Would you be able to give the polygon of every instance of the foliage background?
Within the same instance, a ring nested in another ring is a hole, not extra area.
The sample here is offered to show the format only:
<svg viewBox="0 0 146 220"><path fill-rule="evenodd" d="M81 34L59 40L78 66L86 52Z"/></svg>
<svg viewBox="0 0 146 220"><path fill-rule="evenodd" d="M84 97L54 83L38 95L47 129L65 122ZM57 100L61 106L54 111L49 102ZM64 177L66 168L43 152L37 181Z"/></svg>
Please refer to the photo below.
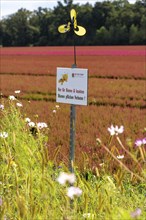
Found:
<svg viewBox="0 0 146 220"><path fill-rule="evenodd" d="M126 0L96 2L94 6L89 3L83 4L85 5L74 4L72 0L64 0L63 5L59 0L56 7L52 10L48 8L44 8L40 7L36 10L32 11L27 10L23 8L19 9L16 13L12 14L7 17L3 18L0 22L0 44L3 46L33 46L72 45L72 40L70 34L60 35L57 29L60 24L69 22L69 11L71 8L75 8L78 14L78 20L80 25L84 26L87 30L87 34L83 37L77 39L76 44L85 45L146 45L146 0L137 0L135 4L131 4Z"/></svg>

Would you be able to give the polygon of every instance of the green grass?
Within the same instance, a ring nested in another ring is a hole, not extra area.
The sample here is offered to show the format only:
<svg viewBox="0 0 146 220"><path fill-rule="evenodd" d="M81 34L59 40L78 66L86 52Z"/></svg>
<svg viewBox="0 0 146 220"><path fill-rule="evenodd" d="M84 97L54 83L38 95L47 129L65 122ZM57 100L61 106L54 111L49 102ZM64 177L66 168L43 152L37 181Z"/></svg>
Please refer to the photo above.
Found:
<svg viewBox="0 0 146 220"><path fill-rule="evenodd" d="M133 169L123 162L115 157L116 146L113 146L111 141L108 146L104 146L101 142L97 141L97 148L103 148L106 152L105 160L102 169L96 167L94 171L84 165L84 171L81 172L78 167L74 166L76 179L74 186L79 187L82 191L82 195L71 200L67 195L67 189L71 186L67 183L64 185L60 185L57 180L60 172L70 173L63 161L56 165L56 158L59 150L59 146L54 153L52 161L51 162L47 144L49 141L48 128L39 130L37 127L33 135L24 119L25 117L21 113L20 108L16 107L15 101L7 101L1 100L2 104L6 106L4 110L0 110L0 133L5 132L9 135L6 138L0 137L0 161L1 165L0 180L0 219L5 220L66 220L94 219L97 220L123 220L138 219L145 220L146 212L146 174L145 157L146 155L144 147L136 151L124 149L125 148L120 141L119 136L115 137L117 141L125 151L127 150L126 154L133 166ZM140 207L141 212L139 216L133 218L130 214ZM88 155L84 155L86 161ZM109 148L110 144L113 147Z"/></svg>

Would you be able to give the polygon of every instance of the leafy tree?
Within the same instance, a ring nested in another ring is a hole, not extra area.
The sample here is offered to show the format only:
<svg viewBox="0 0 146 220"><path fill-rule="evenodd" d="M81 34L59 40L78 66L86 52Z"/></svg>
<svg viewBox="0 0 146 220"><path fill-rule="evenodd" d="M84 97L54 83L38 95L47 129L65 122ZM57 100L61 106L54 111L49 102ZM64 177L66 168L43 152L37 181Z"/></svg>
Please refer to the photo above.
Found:
<svg viewBox="0 0 146 220"><path fill-rule="evenodd" d="M129 39L129 43L132 44L137 44L138 42L139 36L138 27L136 25L132 24L130 28L130 32L129 36L130 34Z"/></svg>
<svg viewBox="0 0 146 220"><path fill-rule="evenodd" d="M146 14L142 16L140 24L139 33L139 42L137 42L145 45L146 45Z"/></svg>
<svg viewBox="0 0 146 220"><path fill-rule="evenodd" d="M25 9L19 9L17 13L10 15L4 22L5 29L5 33L3 37L4 37L4 36L8 38L10 37L12 47L13 46L22 46L29 45L29 44L31 41L32 33L33 29L29 26L29 17L31 14L31 12ZM3 40L3 42L6 46L7 44L7 42L5 38Z"/></svg>
<svg viewBox="0 0 146 220"><path fill-rule="evenodd" d="M107 29L105 29L107 28L103 26L99 29L97 29L96 34L96 43L99 45L104 45L102 44L108 45L109 43L109 38L108 40L109 34L109 33Z"/></svg>
<svg viewBox="0 0 146 220"><path fill-rule="evenodd" d="M0 23L0 47L2 45L2 41L3 31L3 25L1 20Z"/></svg>
<svg viewBox="0 0 146 220"><path fill-rule="evenodd" d="M76 45L111 45L122 44L120 45L129 44L146 44L146 0L137 0L134 4L130 4L128 0L123 0L105 1L101 2L97 1L94 6L88 3L80 5L78 4L74 4L72 0L64 0L62 4L61 0L57 2L57 6L53 10L46 8L39 7L38 9L31 12L25 9L19 9L16 13L9 16L5 18L0 21L0 43L4 46L22 46L35 45L33 46L42 45L72 45L73 41L71 33L61 34L58 31L58 26L62 24L66 24L70 19L69 12L71 8L75 8L78 17L77 19L79 24L85 27L87 31L86 35L82 38L76 37Z"/></svg>
<svg viewBox="0 0 146 220"><path fill-rule="evenodd" d="M34 45L41 45L43 46L48 44L49 38L49 33L50 35L49 29L49 25L50 25L52 21L52 16L51 18L52 13L51 10L46 9L48 8L43 8L39 7L38 10L35 10L30 20L30 24L34 27L34 26L37 27L37 36L35 36L34 43Z"/></svg>

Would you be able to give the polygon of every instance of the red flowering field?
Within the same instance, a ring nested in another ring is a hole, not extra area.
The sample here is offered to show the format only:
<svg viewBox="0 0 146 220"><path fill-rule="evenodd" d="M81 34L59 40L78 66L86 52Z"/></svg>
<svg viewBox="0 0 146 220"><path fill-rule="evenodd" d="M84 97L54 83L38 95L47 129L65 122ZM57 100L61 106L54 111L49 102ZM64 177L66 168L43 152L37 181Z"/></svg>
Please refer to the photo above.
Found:
<svg viewBox="0 0 146 220"><path fill-rule="evenodd" d="M113 77L130 77L141 78L145 77L145 46L123 46L119 46L110 47L112 46L104 47L93 46L91 47L76 47L77 60L77 64L79 68L85 68L89 69L90 76ZM1 73L9 73L26 74L32 74L55 75L56 71L56 67L70 67L74 63L73 54L73 47L17 47L12 48L0 48L1 52Z"/></svg>
<svg viewBox="0 0 146 220"><path fill-rule="evenodd" d="M128 139L134 143L135 140L144 136L146 105L146 89L145 85L146 75L146 50L145 46L112 46L102 47L94 46L90 47L76 47L77 57L77 66L80 68L88 68L89 72L88 97L88 106L76 106L76 154L81 155L85 150L90 157L91 162L96 161L96 138L100 138L104 143L108 142L109 136L108 128L113 124L118 126L123 125L125 129L122 138L126 146ZM32 120L43 121L47 122L50 129L49 134L49 144L50 152L53 152L56 146L61 146L60 157L67 161L66 152L68 149L69 142L70 110L70 105L64 104L56 103L56 67L70 67L74 63L73 54L73 47L15 47L13 48L0 48L1 57L0 76L0 85L1 91L4 97L11 95L15 95L14 90L19 90L22 92L16 96L23 104L23 110L26 117L30 117ZM82 159L77 157L77 161ZM59 104L59 108L55 107Z"/></svg>

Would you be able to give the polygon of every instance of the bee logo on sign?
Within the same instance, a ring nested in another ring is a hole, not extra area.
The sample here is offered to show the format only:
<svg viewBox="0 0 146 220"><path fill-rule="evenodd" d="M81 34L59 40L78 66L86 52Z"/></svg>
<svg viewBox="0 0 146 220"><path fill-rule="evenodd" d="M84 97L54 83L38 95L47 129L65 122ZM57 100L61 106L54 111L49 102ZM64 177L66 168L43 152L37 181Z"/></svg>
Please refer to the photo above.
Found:
<svg viewBox="0 0 146 220"><path fill-rule="evenodd" d="M88 97L88 71L87 69L73 68L59 68L58 66L57 70L56 97L56 102L63 103L73 104L76 105L87 105Z"/></svg>
<svg viewBox="0 0 146 220"><path fill-rule="evenodd" d="M68 74L63 74L61 78L60 78L58 82L62 84L60 85L63 85L63 83L68 81Z"/></svg>

